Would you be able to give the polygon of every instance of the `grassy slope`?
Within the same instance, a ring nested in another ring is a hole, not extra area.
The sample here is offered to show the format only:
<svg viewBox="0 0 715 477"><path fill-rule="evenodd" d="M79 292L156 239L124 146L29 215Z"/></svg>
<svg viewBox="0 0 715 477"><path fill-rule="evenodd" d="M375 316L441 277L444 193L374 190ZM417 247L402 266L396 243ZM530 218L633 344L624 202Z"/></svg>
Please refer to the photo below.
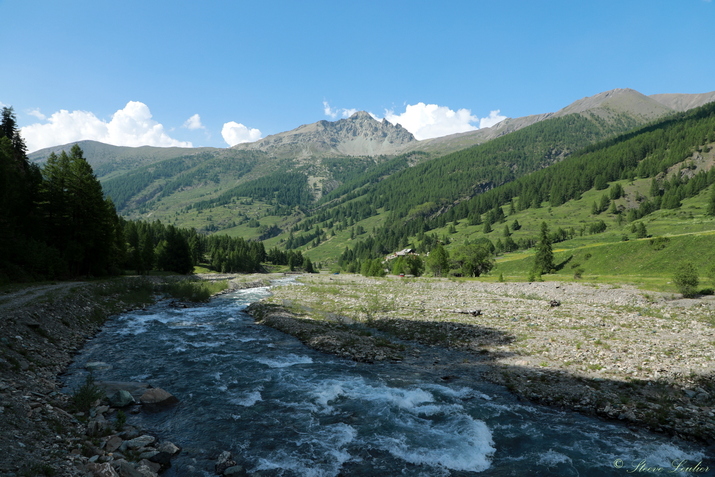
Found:
<svg viewBox="0 0 715 477"><path fill-rule="evenodd" d="M637 240L631 230L632 224L624 220L618 226L617 215L605 213L591 215L591 207L606 191L589 190L578 200L573 200L554 208L546 206L538 209L528 209L507 217L504 223L494 224L492 233L483 234L483 225L471 226L464 219L457 224L457 233L449 235L447 227L430 231L440 237L449 237L448 251L465 241L485 237L494 242L503 237L504 226L518 220L522 228L511 235L513 239L538 237L541 222L546 221L551 231L560 227L564 229L571 227L577 230L602 219L608 226L605 232L591 235L587 233L553 245L555 264L564 266L555 274L545 275L543 279L573 280L575 269L583 269L583 280L591 282L628 282L650 289L676 292L671 280L675 268L684 261L692 261L698 266L702 287L714 285L705 277L709 267L715 263L715 218L705 214L711 189L706 189L696 196L683 201L681 209L659 210L641 220L646 226L649 238ZM495 280L501 274L508 280L526 280L533 263L533 249L505 254L497 258L497 266L486 279ZM314 262L328 263L351 245L350 230L346 229L315 248L308 246L300 248ZM638 194L646 196L651 179L619 182L626 190L627 198L618 199L617 204L625 204L627 199ZM382 214L359 222L368 232L386 220ZM653 237L668 237L669 241L662 250L657 250L650 244ZM625 235L629 241L622 241ZM278 238L272 240L278 245Z"/></svg>
<svg viewBox="0 0 715 477"><path fill-rule="evenodd" d="M552 231L557 228L580 227L603 219L607 225L607 231L598 234L578 236L571 240L554 244L554 264L564 266L555 274L545 275L544 279L572 280L576 269L580 268L584 270L582 279L587 281L626 282L664 291L676 291L670 280L676 267L684 261L691 261L698 267L702 285L709 286L708 280L704 279L709 267L715 262L715 217L705 215L706 205L711 189L706 189L697 196L683 201L681 209L659 210L641 220L646 226L649 238L637 240L631 230L631 224L624 221L619 227L615 215L606 213L591 215L591 204L599 199L604 192L592 190L584 194L580 200L570 201L559 207L551 208L529 209L507 217L506 224L511 224L516 218L523 227L511 236L516 240L521 237L537 237L541 222L546 221ZM494 278L502 274L506 280L526 280L533 263L533 249L507 254L498 258L497 267L490 275ZM465 238L473 239L484 236L482 232L483 226L469 226L459 225L458 233L451 236L452 246L463 242ZM619 181L630 193L642 192L649 180L639 180L632 183ZM664 248L658 250L650 243L653 237L666 237L670 240ZM502 236L504 224L496 224L492 233L486 235L494 242ZM446 228L434 231L441 237L447 233ZM624 236L628 236L628 241L623 241Z"/></svg>

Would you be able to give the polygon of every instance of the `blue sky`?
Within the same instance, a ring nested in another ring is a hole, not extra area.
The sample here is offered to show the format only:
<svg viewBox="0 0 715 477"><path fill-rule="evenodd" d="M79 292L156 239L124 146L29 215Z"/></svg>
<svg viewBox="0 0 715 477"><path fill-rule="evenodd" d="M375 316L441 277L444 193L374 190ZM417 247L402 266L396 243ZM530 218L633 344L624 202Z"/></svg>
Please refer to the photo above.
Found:
<svg viewBox="0 0 715 477"><path fill-rule="evenodd" d="M253 140L323 119L335 120L359 109L401 123L421 138L489 125L502 117L517 117L557 110L578 99L615 88L632 88L644 93L701 93L715 90L715 4L708 0L498 1L291 1L75 0L0 0L0 103L13 107L30 149L87 138L127 145L181 145L226 147L229 142Z"/></svg>

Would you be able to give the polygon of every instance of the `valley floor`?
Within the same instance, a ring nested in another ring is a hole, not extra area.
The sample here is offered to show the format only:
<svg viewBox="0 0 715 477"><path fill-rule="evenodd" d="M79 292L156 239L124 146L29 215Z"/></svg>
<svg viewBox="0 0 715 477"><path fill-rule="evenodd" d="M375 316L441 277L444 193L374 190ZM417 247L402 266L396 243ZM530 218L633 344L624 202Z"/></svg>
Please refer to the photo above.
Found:
<svg viewBox="0 0 715 477"><path fill-rule="evenodd" d="M682 299L677 295L646 292L628 286L598 285L557 282L514 283L491 283L474 280L388 278L374 279L360 276L318 274L301 276L298 285L274 287L272 297L248 309L257 320L291 334L315 348L360 361L415 360L427 344L433 350L448 348L462 351L459 364L436 360L422 365L442 367L447 374L444 379L459 379L459 369L469 362L481 369L484 377L529 400L642 426L650 430L715 444L715 302L712 298Z"/></svg>

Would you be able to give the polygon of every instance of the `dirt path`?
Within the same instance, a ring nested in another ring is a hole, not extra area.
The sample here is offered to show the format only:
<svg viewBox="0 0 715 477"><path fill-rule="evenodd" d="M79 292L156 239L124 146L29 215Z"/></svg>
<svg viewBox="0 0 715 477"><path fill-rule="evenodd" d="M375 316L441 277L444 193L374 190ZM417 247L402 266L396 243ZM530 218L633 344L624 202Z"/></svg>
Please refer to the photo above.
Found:
<svg viewBox="0 0 715 477"><path fill-rule="evenodd" d="M9 310L16 309L30 303L43 298L50 294L58 293L63 295L69 290L73 288L86 285L86 282L62 282L53 284L41 285L30 285L15 291L0 293L0 313Z"/></svg>

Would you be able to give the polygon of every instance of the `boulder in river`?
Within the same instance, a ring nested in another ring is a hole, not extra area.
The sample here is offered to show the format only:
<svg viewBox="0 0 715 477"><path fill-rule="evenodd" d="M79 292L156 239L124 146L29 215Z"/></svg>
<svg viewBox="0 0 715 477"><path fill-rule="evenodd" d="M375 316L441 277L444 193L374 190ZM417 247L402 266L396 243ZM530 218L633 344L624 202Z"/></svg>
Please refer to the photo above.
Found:
<svg viewBox="0 0 715 477"><path fill-rule="evenodd" d="M223 475L226 470L232 467L237 466L237 462L233 458L232 454L228 451L223 451L218 458L215 467L215 472L219 475Z"/></svg>
<svg viewBox="0 0 715 477"><path fill-rule="evenodd" d="M240 465L236 465L228 468L224 471L223 475L226 477L238 477L247 475L244 468Z"/></svg>
<svg viewBox="0 0 715 477"><path fill-rule="evenodd" d="M178 398L177 398L170 393L160 388L151 388L146 391L140 398L140 402L145 405L158 406L166 406L174 404L179 402Z"/></svg>

